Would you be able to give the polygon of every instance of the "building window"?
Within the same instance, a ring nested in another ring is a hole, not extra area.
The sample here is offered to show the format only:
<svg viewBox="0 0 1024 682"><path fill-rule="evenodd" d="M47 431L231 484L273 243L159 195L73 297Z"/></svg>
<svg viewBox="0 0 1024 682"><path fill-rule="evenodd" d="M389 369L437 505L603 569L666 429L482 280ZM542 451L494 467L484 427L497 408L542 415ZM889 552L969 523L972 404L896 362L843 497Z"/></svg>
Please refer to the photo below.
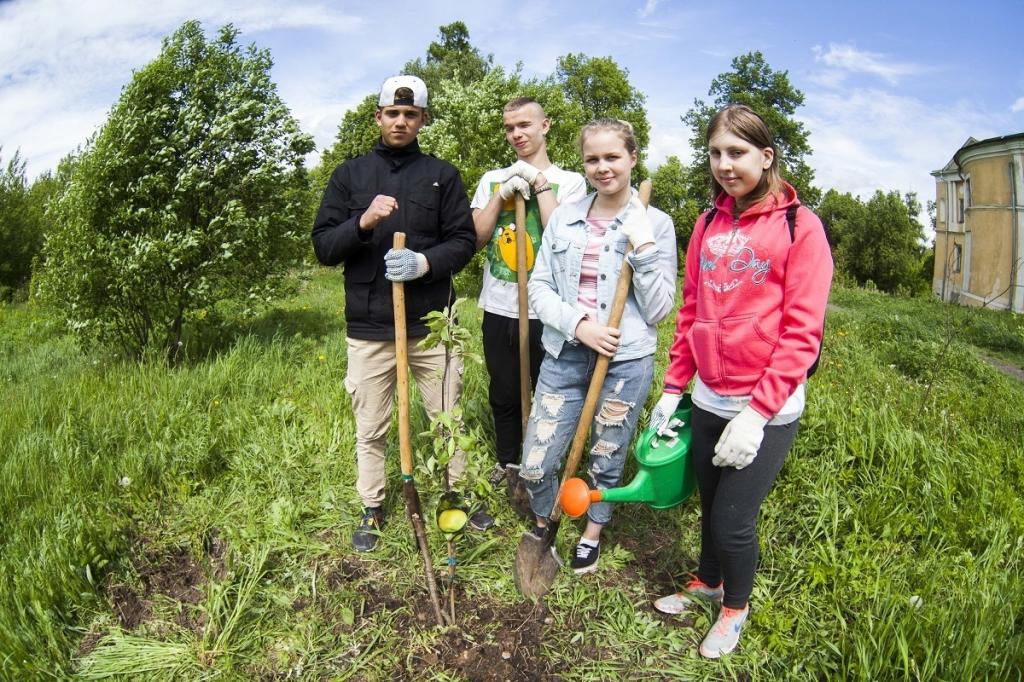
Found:
<svg viewBox="0 0 1024 682"><path fill-rule="evenodd" d="M952 270L955 274L961 272L961 266L962 248L960 244L953 244L952 263Z"/></svg>

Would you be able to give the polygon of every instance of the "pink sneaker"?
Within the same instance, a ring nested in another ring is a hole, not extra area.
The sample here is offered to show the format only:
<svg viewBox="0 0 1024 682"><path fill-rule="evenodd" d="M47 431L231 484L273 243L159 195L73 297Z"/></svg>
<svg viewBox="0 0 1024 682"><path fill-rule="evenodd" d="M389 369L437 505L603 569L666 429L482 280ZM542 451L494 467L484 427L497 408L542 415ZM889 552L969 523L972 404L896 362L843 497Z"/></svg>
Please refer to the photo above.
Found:
<svg viewBox="0 0 1024 682"><path fill-rule="evenodd" d="M693 598L720 603L723 599L724 591L722 586L711 587L704 583L698 578L694 577L686 585L682 591L660 598L654 602L655 609L663 613L674 615L682 613L694 607L696 603Z"/></svg>
<svg viewBox="0 0 1024 682"><path fill-rule="evenodd" d="M749 611L749 605L741 609L734 609L723 606L717 620L701 644L699 650L701 655L707 658L716 659L734 650L738 643L740 631L747 618Z"/></svg>

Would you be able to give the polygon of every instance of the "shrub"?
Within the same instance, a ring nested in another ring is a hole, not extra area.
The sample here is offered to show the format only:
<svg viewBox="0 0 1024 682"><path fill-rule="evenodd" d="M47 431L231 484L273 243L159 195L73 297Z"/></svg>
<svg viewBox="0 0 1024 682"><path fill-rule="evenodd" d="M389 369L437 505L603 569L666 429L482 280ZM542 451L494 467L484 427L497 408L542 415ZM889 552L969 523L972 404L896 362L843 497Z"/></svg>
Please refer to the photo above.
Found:
<svg viewBox="0 0 1024 682"><path fill-rule="evenodd" d="M45 245L46 266L38 287L43 298L57 306L80 339L116 346L129 356L139 357L148 349L160 349L172 363L179 359L183 329L190 314L223 299L241 299L256 303L269 299L290 265L298 260L305 244L303 201L309 188L302 159L314 146L290 114L269 77L271 61L268 51L236 46L237 31L229 25L221 29L217 38L207 42L197 22L188 22L165 41L160 55L131 79L102 129L76 161L68 189L53 206L53 229Z"/></svg>

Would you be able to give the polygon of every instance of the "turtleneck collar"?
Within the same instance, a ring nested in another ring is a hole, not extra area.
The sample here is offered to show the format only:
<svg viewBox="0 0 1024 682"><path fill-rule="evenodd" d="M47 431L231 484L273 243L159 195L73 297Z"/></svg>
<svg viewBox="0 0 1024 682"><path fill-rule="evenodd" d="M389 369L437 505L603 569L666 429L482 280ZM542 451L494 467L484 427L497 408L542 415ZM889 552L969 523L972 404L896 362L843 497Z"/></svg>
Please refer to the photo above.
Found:
<svg viewBox="0 0 1024 682"><path fill-rule="evenodd" d="M402 166L421 155L421 151L417 140L413 139L408 145L398 148L391 147L384 143L382 138L378 138L372 150L378 154L389 162L394 169Z"/></svg>

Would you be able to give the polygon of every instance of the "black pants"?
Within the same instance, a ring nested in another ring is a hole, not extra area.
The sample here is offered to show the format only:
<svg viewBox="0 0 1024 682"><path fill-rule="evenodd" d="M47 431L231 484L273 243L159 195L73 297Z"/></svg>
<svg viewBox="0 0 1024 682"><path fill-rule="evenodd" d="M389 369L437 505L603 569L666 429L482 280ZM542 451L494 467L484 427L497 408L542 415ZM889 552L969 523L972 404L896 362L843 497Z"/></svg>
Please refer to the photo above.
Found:
<svg viewBox="0 0 1024 682"><path fill-rule="evenodd" d="M483 346L486 366L490 376L489 401L493 413L496 437L496 460L503 465L520 462L522 438L522 417L519 379L518 319L510 318L485 311L482 326ZM543 325L539 320L529 320L531 392L536 383L544 353L541 341Z"/></svg>
<svg viewBox="0 0 1024 682"><path fill-rule="evenodd" d="M712 464L714 449L728 420L694 406L692 414L692 452L701 504L701 553L697 575L706 584L716 586L724 581L724 606L741 609L748 603L759 556L756 522L761 505L771 490L799 428L799 419L787 425L766 426L761 446L753 462L741 470L730 467L719 467Z"/></svg>

